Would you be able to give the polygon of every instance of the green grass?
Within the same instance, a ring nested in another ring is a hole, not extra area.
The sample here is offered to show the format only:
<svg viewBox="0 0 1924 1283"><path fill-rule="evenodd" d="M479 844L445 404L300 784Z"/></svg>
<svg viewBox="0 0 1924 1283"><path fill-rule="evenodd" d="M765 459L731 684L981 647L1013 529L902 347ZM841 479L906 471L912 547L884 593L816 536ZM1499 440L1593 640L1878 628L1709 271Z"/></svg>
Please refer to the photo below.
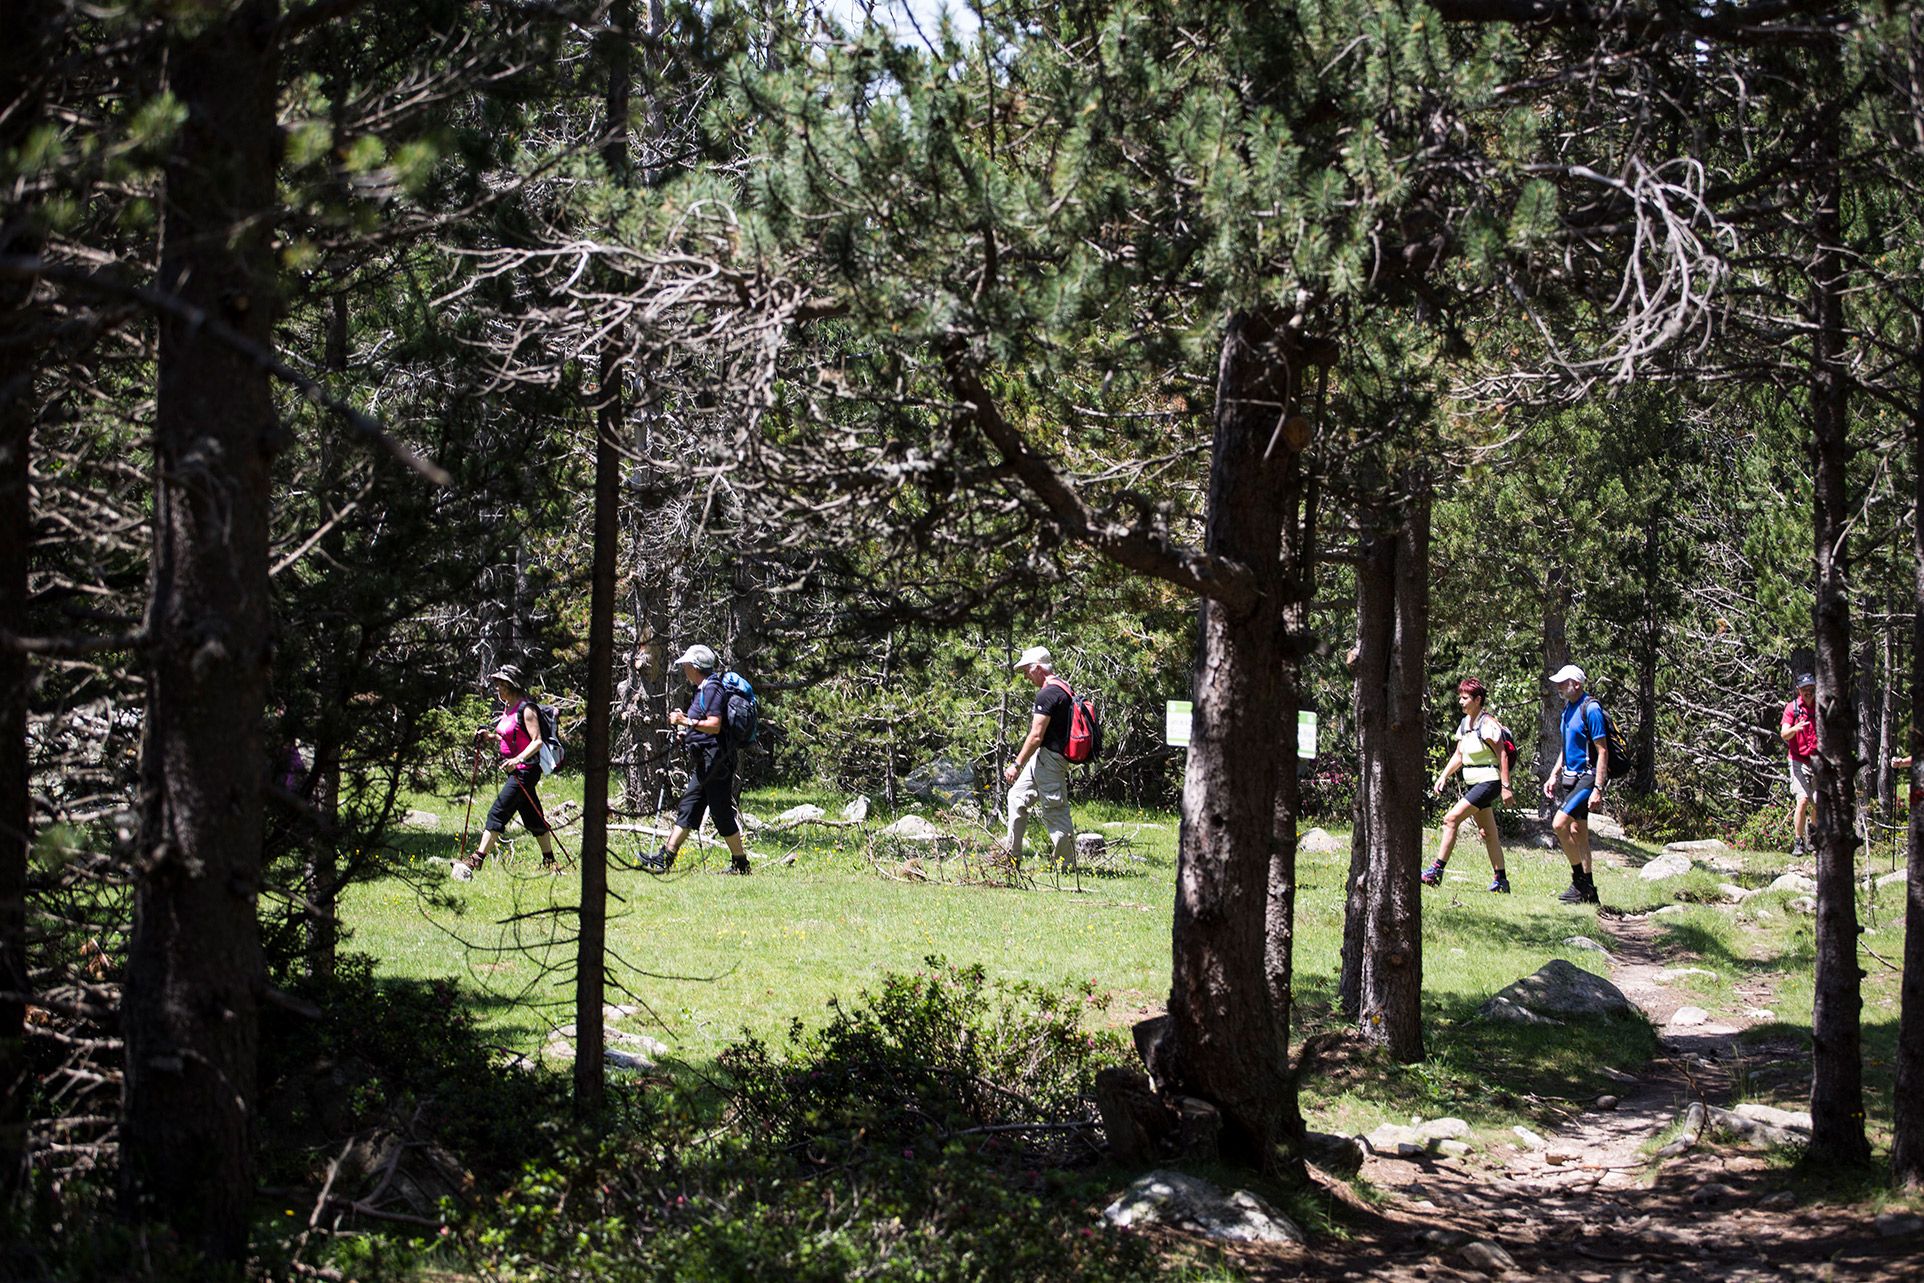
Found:
<svg viewBox="0 0 1924 1283"><path fill-rule="evenodd" d="M614 1002L637 1002L644 1010L620 1024L666 1041L676 1061L698 1074L744 1032L779 1040L794 1020L820 1025L831 998L851 997L889 971L916 971L930 955L983 967L990 978L1058 985L1090 981L1109 1003L1093 1018L1123 1027L1160 1008L1168 989L1176 817L1081 803L1077 824L1122 839L1112 875L1051 874L1031 848L1027 887L965 883L962 860L932 861L920 849L875 839L890 816L874 814L863 831L814 827L752 836L759 871L748 880L714 876L727 860L720 843L690 844L670 878L613 872L609 946ZM1549 1125L1608 1086L1602 1068L1633 1069L1655 1049L1648 1027L1546 1029L1488 1025L1471 1019L1482 1000L1555 956L1607 975L1606 958L1565 942L1576 935L1605 939L1594 910L1557 903L1568 873L1560 854L1521 844L1505 847L1514 895L1486 894L1487 857L1479 841L1460 842L1442 888L1424 891L1425 1062L1409 1067L1351 1051L1304 1082L1304 1106L1320 1130L1363 1131L1381 1121L1451 1113L1494 1131L1520 1120ZM571 1022L571 917L575 879L538 874L531 840L515 840L512 862L488 868L473 884L451 884L444 863L459 847L463 797L415 796L409 805L438 814L439 828L403 832L395 874L352 890L345 905L351 948L375 955L390 975L456 979L472 995L480 1020L504 1048L532 1052L555 1026ZM1653 884L1600 862L1597 875L1606 904L1641 911L1682 897L1689 910L1657 920L1679 963L1716 970L1718 980L1687 979L1680 987L1714 1007L1735 1002L1733 982L1748 973L1782 973L1771 1023L1758 1036L1809 1038L1811 920L1785 907L1786 895L1758 896L1735 911L1702 903L1705 877ZM1295 1036L1344 1028L1335 1008L1347 849L1299 856ZM1887 1127L1897 976L1867 957L1866 1040L1874 1132ZM846 799L789 789L752 792L744 808L765 819L804 801L835 814ZM1886 920L1866 941L1887 959L1901 954L1901 930ZM543 788L551 810L579 792L578 779L567 775ZM1741 880L1767 880L1782 857L1750 858ZM891 879L916 854L930 882ZM1789 1079L1761 1095L1792 1104L1800 1084ZM615 852L630 856L653 841L621 833ZM579 831L563 830L563 848L574 851ZM964 839L986 845L986 829Z"/></svg>

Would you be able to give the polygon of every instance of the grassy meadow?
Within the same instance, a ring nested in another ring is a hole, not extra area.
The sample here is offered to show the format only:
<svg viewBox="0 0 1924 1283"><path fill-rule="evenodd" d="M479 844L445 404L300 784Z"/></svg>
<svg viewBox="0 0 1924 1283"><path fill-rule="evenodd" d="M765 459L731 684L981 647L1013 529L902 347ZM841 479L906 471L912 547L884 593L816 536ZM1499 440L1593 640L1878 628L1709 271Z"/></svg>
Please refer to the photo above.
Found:
<svg viewBox="0 0 1924 1283"><path fill-rule="evenodd" d="M690 843L670 877L612 871L608 938L614 1002L640 1008L617 1025L667 1044L670 1072L707 1074L718 1051L747 1033L778 1042L795 1020L819 1025L832 998L853 996L888 972L917 971L931 955L983 967L991 979L1059 986L1089 985L1101 1000L1091 1019L1121 1029L1161 1007L1168 985L1176 816L1087 803L1076 806L1077 825L1112 839L1111 870L1078 875L1049 872L1032 844L1023 887L1010 886L979 861L991 835L939 814L970 854L942 860L878 835L891 816L873 813L862 827L751 831L754 877L719 877L727 852L711 837ZM1312 1127L1348 1132L1415 1115L1455 1114L1492 1131L1526 1119L1549 1125L1608 1086L1604 1069L1633 1069L1655 1052L1652 1029L1521 1029L1470 1020L1482 1000L1555 956L1607 975L1606 958L1569 940L1604 937L1595 909L1556 902L1568 876L1560 854L1520 844L1505 848L1514 895L1489 895L1487 855L1467 829L1442 887L1424 891L1424 970L1429 1058L1406 1068L1349 1050L1316 1064L1304 1083ZM536 1053L554 1028L572 1021L570 917L575 878L542 874L533 842L523 834L470 884L450 881L445 861L458 853L465 798L417 794L408 804L439 819L401 831L397 872L352 890L345 905L349 949L373 955L386 975L458 982L504 1052ZM1711 1010L1732 1005L1737 977L1768 974L1776 983L1775 1019L1755 1036L1808 1038L1812 920L1785 907L1786 894L1755 897L1739 909L1715 904L1717 877L1700 870L1677 882L1643 883L1633 871L1652 851L1618 842L1628 868L1597 864L1604 903L1634 912L1682 898L1688 910L1658 920L1679 960L1717 972L1679 986ZM1334 1011L1348 836L1338 832L1334 849L1299 856L1296 1036L1343 1027ZM1896 973L1867 958L1866 1032L1874 1134L1889 1126L1889 1046L1896 1034ZM836 814L847 799L787 789L749 793L743 809L766 820L803 801ZM1866 948L1894 960L1902 951L1889 888ZM1784 856L1752 852L1740 880L1760 887L1783 868ZM554 813L581 786L568 775L544 784L544 804ZM1757 1081L1760 1097L1794 1104L1801 1080ZM654 840L629 832L613 835L617 857L630 858ZM576 851L579 825L559 830L564 851Z"/></svg>

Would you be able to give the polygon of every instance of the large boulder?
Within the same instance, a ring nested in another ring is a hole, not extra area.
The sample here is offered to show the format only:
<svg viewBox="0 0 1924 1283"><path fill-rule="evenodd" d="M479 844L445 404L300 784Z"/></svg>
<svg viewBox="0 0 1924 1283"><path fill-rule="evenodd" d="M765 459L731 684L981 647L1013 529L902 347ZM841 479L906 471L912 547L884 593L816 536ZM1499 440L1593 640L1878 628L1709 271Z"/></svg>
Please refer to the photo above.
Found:
<svg viewBox="0 0 1924 1283"><path fill-rule="evenodd" d="M1253 1193L1239 1189L1227 1195L1205 1180L1176 1171L1158 1169L1133 1182L1102 1214L1106 1223L1118 1228L1164 1225L1190 1230L1218 1240L1241 1242L1304 1243L1303 1232L1285 1216Z"/></svg>
<svg viewBox="0 0 1924 1283"><path fill-rule="evenodd" d="M1793 894L1814 894L1817 889L1814 879L1806 875L1788 871L1774 880L1766 890L1773 892L1789 892Z"/></svg>
<svg viewBox="0 0 1924 1283"><path fill-rule="evenodd" d="M1668 843L1663 847L1664 854L1676 854L1692 860L1701 859L1711 856L1732 854L1735 850L1720 839L1710 838L1704 839Z"/></svg>
<svg viewBox="0 0 1924 1283"><path fill-rule="evenodd" d="M1625 840L1626 835L1622 822L1607 814L1593 811L1588 818L1588 828L1592 837L1616 841Z"/></svg>
<svg viewBox="0 0 1924 1283"><path fill-rule="evenodd" d="M1323 854L1349 851L1350 843L1345 839L1339 839L1320 827L1316 827L1299 836L1296 847L1300 853Z"/></svg>
<svg viewBox="0 0 1924 1283"><path fill-rule="evenodd" d="M1639 878L1646 881L1660 881L1682 876L1690 872L1693 866L1691 857L1681 853L1673 852L1666 848L1666 852L1650 860L1638 870Z"/></svg>
<svg viewBox="0 0 1924 1283"><path fill-rule="evenodd" d="M1530 976L1515 981L1488 1000L1477 1013L1486 1018L1517 1019L1511 1009L1519 1009L1541 1019L1628 1018L1639 1014L1638 1008L1610 981L1585 970L1564 959L1553 959Z"/></svg>
<svg viewBox="0 0 1924 1283"><path fill-rule="evenodd" d="M899 818L881 830L882 835L908 841L934 843L948 836L925 817L909 813Z"/></svg>

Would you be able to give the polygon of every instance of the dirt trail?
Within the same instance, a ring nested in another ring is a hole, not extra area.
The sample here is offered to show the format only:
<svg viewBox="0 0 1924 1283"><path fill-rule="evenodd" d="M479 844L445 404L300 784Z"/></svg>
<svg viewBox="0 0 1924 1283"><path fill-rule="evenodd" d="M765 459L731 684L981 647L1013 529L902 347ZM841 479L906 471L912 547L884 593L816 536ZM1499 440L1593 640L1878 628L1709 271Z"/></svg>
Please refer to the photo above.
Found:
<svg viewBox="0 0 1924 1283"><path fill-rule="evenodd" d="M1560 1129L1457 1159L1369 1157L1361 1176L1385 1196L1353 1240L1298 1254L1288 1263L1247 1259L1250 1276L1343 1279L1464 1279L1498 1277L1607 1283L1656 1283L1673 1280L1924 1280L1924 1235L1881 1238L1867 1212L1801 1204L1781 1189L1784 1174L1759 1152L1702 1143L1669 1160L1651 1158L1643 1148L1694 1100L1726 1105L1738 1078L1737 1035L1758 1019L1769 1020L1769 985L1754 978L1739 982L1731 1000L1696 1024L1673 1023L1679 1009L1693 1003L1664 971L1698 964L1693 958L1665 955L1657 924L1646 917L1606 914L1598 923L1612 957L1612 980L1647 1013L1662 1035L1663 1052L1637 1076L1624 1075L1616 1100L1585 1108ZM1807 1053L1793 1041L1779 1046L1746 1044L1743 1073L1808 1074ZM1477 1240L1507 1251L1516 1268L1475 1261Z"/></svg>

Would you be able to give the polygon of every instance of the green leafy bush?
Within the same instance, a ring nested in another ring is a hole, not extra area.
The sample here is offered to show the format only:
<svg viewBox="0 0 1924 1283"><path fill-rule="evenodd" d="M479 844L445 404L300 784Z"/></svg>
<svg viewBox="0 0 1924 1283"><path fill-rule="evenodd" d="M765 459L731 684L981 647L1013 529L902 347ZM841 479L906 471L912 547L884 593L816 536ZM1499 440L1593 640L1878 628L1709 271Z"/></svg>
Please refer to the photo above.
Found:
<svg viewBox="0 0 1924 1283"><path fill-rule="evenodd" d="M1785 799L1766 804L1746 818L1738 825L1731 839L1734 845L1747 850L1786 850L1793 839L1794 833L1792 823L1793 803Z"/></svg>

